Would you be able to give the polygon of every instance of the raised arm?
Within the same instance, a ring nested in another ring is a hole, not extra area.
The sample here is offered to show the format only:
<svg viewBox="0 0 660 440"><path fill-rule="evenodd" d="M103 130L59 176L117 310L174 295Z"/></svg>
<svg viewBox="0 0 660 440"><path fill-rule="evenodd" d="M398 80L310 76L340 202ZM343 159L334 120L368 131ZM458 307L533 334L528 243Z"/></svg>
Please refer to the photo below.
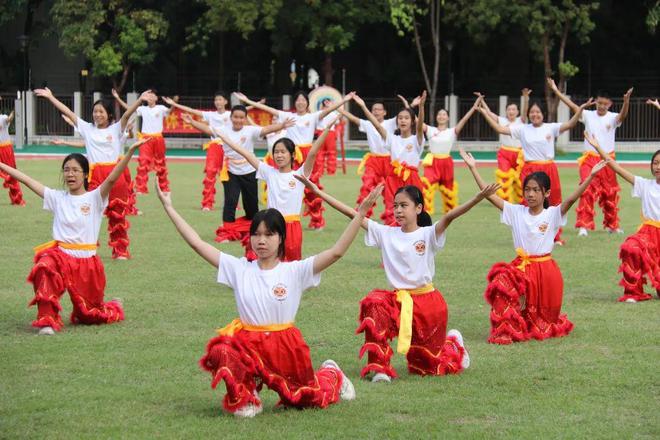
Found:
<svg viewBox="0 0 660 440"><path fill-rule="evenodd" d="M396 94L397 98L399 98L402 103L405 109L406 108L411 108L411 107L407 99L403 96L399 94Z"/></svg>
<svg viewBox="0 0 660 440"><path fill-rule="evenodd" d="M566 214L572 206L579 198L590 184L594 176L607 165L605 161L601 161L593 167L589 176L580 184L576 190L565 199L563 201L560 206L562 216L566 215Z"/></svg>
<svg viewBox="0 0 660 440"><path fill-rule="evenodd" d="M115 183L121 176L128 165L136 149L151 138L146 137L131 145L123 157L112 170L111 172L101 184L99 188L102 198L106 199L109 195L111 190Z"/></svg>
<svg viewBox="0 0 660 440"><path fill-rule="evenodd" d="M482 100L482 105L485 111L484 115L485 117L487 116L494 120L495 122L499 122L499 115L495 113L490 109L485 100ZM474 95L478 97L483 97L484 95L480 92L473 92ZM478 111L478 107L476 110Z"/></svg>
<svg viewBox="0 0 660 440"><path fill-rule="evenodd" d="M293 118L288 118L284 120L284 121L266 126L262 128L260 133L260 137L265 138L269 134L281 131L286 129L295 125L295 122Z"/></svg>
<svg viewBox="0 0 660 440"><path fill-rule="evenodd" d="M42 198L44 197L45 186L41 183L20 171L0 161L0 171L12 177L21 183L26 186L31 190L37 195Z"/></svg>
<svg viewBox="0 0 660 440"><path fill-rule="evenodd" d="M56 139L52 139L51 141L50 139L50 144L61 146L68 146L78 148L85 148L85 144L84 141L80 140L79 141L73 140Z"/></svg>
<svg viewBox="0 0 660 440"><path fill-rule="evenodd" d="M564 123L560 126L559 132L562 133L575 127L580 118L581 115L584 108L588 107L594 104L593 98L591 98L580 106L579 106L570 120Z"/></svg>
<svg viewBox="0 0 660 440"><path fill-rule="evenodd" d="M425 89L420 96L419 107L419 112L417 117L416 126L416 135L419 145L423 145L424 141L424 131L425 105L427 94Z"/></svg>
<svg viewBox="0 0 660 440"><path fill-rule="evenodd" d="M349 121L355 125L359 126L360 122L360 119L351 113L341 107L336 110L343 116L346 117Z"/></svg>
<svg viewBox="0 0 660 440"><path fill-rule="evenodd" d="M459 152L474 178L480 190L482 190L487 187L487 184L480 175L477 169L476 161L470 153L466 152L461 148L459 148ZM504 206L504 201L497 194L493 194L487 197L489 201L497 208L502 211Z"/></svg>
<svg viewBox="0 0 660 440"><path fill-rule="evenodd" d="M203 112L184 105L178 103L174 100L172 98L166 97L162 97L162 99L165 103L171 107L180 109L184 112L191 114L200 118L204 117L203 116Z"/></svg>
<svg viewBox="0 0 660 440"><path fill-rule="evenodd" d="M146 102L148 94L152 93L150 89L141 94L137 100L132 104L131 104L122 116L120 120L120 126L122 131L124 131L127 125L129 120L132 115L143 102Z"/></svg>
<svg viewBox="0 0 660 440"><path fill-rule="evenodd" d="M7 121L7 126L9 127L13 121L15 114L14 110L12 110L8 116Z"/></svg>
<svg viewBox="0 0 660 440"><path fill-rule="evenodd" d="M77 117L75 113L69 108L55 97L52 93L50 89L46 87L46 88L34 90L34 94L39 97L45 98L49 100L60 112L66 116L77 125Z"/></svg>
<svg viewBox="0 0 660 440"><path fill-rule="evenodd" d="M319 115L319 120L323 119L324 118L333 111L337 110L340 107L352 99L355 94L355 92L351 92L344 96L344 98L340 101L336 102L332 104L327 108L321 111Z"/></svg>
<svg viewBox="0 0 660 440"><path fill-rule="evenodd" d="M454 128L455 132L457 138L467 122L481 104L485 102L484 100L484 96L478 96L475 102L471 108L461 119ZM487 106L484 106L485 111L489 111Z"/></svg>
<svg viewBox="0 0 660 440"><path fill-rule="evenodd" d="M171 193L163 193L156 182L156 190L158 197L161 202L166 213L180 234L186 242L193 250L210 264L215 267L219 267L219 263L220 251L210 244L203 241L199 235L180 215L173 207L171 199Z"/></svg>
<svg viewBox="0 0 660 440"><path fill-rule="evenodd" d="M630 184L634 185L635 176L630 172L624 168L617 162L610 157L603 151L598 142L596 138L585 131L584 134L585 139L594 147L604 161L606 161L607 165L611 168L624 179L630 183Z"/></svg>
<svg viewBox="0 0 660 440"><path fill-rule="evenodd" d="M436 236L441 235L455 219L466 213L483 199L495 194L500 187L500 184L489 184L473 197L463 204L456 207L445 214L441 218L436 224L435 231Z"/></svg>
<svg viewBox="0 0 660 440"><path fill-rule="evenodd" d="M522 104L520 116L522 122L526 124L527 123L528 123L527 117L527 113L529 106L529 99L532 92L532 89L527 88L523 88L521 92L523 98L522 100Z"/></svg>
<svg viewBox="0 0 660 440"><path fill-rule="evenodd" d="M274 116L278 116L278 110L264 104L260 102L253 101L247 98L247 96L242 93L238 92L234 92L234 95L242 102L257 109L267 112Z"/></svg>
<svg viewBox="0 0 660 440"><path fill-rule="evenodd" d="M484 107L480 105L477 109L484 117L486 121L497 133L507 135L511 135L510 126L504 126L500 125L498 121L493 119L488 116Z"/></svg>
<svg viewBox="0 0 660 440"><path fill-rule="evenodd" d="M250 151L231 141L232 140L221 131L223 130L215 130L211 129L212 136L217 136L222 140L223 144L235 151L246 159L247 161L255 170L259 168L260 161L259 160L254 153ZM197 122L197 121L193 121L198 124L203 125Z"/></svg>
<svg viewBox="0 0 660 440"><path fill-rule="evenodd" d="M629 88L623 97L623 104L622 108L617 117L617 123L620 124L625 120L629 112L630 100L631 95L633 91L633 88Z"/></svg>
<svg viewBox="0 0 660 440"><path fill-rule="evenodd" d="M200 131L212 137L216 136L216 134L209 125L203 122L197 121L193 119L191 115L187 113L183 113L181 116L184 122L191 125Z"/></svg>
<svg viewBox="0 0 660 440"><path fill-rule="evenodd" d="M572 112L576 113L580 107L571 100L559 90L555 82L552 78L548 77L546 81L550 89L556 94L559 99L563 102L570 108Z"/></svg>
<svg viewBox="0 0 660 440"><path fill-rule="evenodd" d="M353 97L353 99L360 107L367 118L374 126L380 135L383 140L385 140L387 136L387 132L386 131L376 118L367 107L363 99L356 94ZM357 124L359 125L359 119Z"/></svg>
<svg viewBox="0 0 660 440"><path fill-rule="evenodd" d="M339 238L332 247L316 255L313 265L313 270L314 274L318 274L337 261L344 255L354 240L363 222L366 221L366 215L369 210L375 203L381 192L372 191L366 199L362 202L352 220Z"/></svg>
<svg viewBox="0 0 660 440"><path fill-rule="evenodd" d="M111 93L113 97L119 104L123 109L123 110L127 110L129 106L128 105L126 102L121 99L116 89L112 88Z"/></svg>
<svg viewBox="0 0 660 440"><path fill-rule="evenodd" d="M649 99L646 102L646 104L654 106L656 109L660 110L660 103L657 99L653 100Z"/></svg>
<svg viewBox="0 0 660 440"><path fill-rule="evenodd" d="M331 128L342 117L339 115L329 124L328 124L322 133L314 142L303 165L303 172L305 176L311 176L314 166L318 152L325 141Z"/></svg>

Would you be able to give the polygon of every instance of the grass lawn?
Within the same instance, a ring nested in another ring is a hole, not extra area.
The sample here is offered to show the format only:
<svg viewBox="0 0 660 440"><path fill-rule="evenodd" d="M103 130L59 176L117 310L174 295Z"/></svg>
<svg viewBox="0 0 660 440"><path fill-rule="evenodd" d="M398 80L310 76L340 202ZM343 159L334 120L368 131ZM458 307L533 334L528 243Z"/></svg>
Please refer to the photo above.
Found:
<svg viewBox="0 0 660 440"><path fill-rule="evenodd" d="M574 228L575 210L570 211L565 245L553 253L565 277L564 311L576 326L567 338L502 346L487 344L489 308L483 298L486 274L493 263L514 258L510 229L499 223L499 212L485 201L449 227L446 248L437 255L435 285L443 292L449 308L449 327L462 330L473 365L459 376L421 377L407 375L404 357L395 354L394 364L402 377L391 384L373 384L357 379L363 362L356 359L363 337L354 335L359 299L373 288L387 286L377 250L363 246L362 232L345 257L323 274L320 287L305 294L296 321L308 343L316 367L326 358L335 359L356 385L357 400L320 410L288 410L273 408L278 396L263 390L264 412L252 420L240 420L222 413L223 383L215 391L210 388L210 376L196 365L215 329L237 316L232 291L215 283L216 272L184 244L163 212L154 193L138 197L138 205L145 215L131 218L131 261L111 261L104 221L100 241L108 281L105 298L122 297L127 315L123 323L105 326L68 326L56 337L38 337L30 325L37 311L26 307L33 289L24 281L32 265L32 247L51 239L51 217L34 194L28 192L26 208L10 207L4 190L0 197L0 300L3 306L0 327L0 438L273 438L279 434L286 438L659 438L660 299L633 305L615 302L621 291L618 282L618 248L626 235L611 235L600 230L578 240ZM205 240L212 242L221 215L218 209L207 214L199 210L203 165L199 163L170 163L174 205ZM312 255L332 244L348 221L333 210L327 210L328 227L322 232L305 231L303 255ZM19 168L50 186L60 187L59 161L19 160ZM352 204L360 184L353 165L347 174L322 179L329 192ZM627 236L639 225L640 201L630 197L630 186L622 181L621 218ZM456 168L462 201L477 190L465 168ZM561 168L565 194L577 186L577 169ZM236 256L243 252L238 244L220 246ZM72 306L64 294L62 302L66 322ZM482 168L483 176L493 176L492 168ZM648 166L634 171L647 177Z"/></svg>

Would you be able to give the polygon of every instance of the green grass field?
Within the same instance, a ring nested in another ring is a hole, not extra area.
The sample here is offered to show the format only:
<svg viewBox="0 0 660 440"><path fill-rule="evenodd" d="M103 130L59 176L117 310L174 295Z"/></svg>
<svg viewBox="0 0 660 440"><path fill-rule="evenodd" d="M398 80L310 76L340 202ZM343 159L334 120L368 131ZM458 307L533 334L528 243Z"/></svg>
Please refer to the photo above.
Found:
<svg viewBox="0 0 660 440"><path fill-rule="evenodd" d="M356 358L363 337L354 335L359 299L373 288L387 286L377 250L363 246L362 232L345 257L323 274L320 287L305 294L296 321L306 339L316 366L329 357L335 359L356 385L357 400L320 410L289 410L273 408L278 396L263 390L265 412L251 420L238 420L221 412L224 384L212 391L209 375L196 365L215 329L237 316L232 291L215 283L216 272L182 242L153 193L137 199L144 216L131 218L131 261L111 261L104 222L101 234L101 251L108 279L106 298L122 297L127 315L123 323L105 326L70 326L55 337L38 337L30 325L37 311L26 307L33 294L25 279L32 265L32 247L51 239L51 217L34 194L28 193L26 208L9 207L7 194L0 194L0 297L3 312L0 321L0 438L276 438L448 438L659 438L660 299L634 305L618 303L618 248L624 237L599 231L579 240L571 226L565 231L566 245L553 253L565 277L564 311L576 326L567 338L503 346L487 345L489 308L483 298L486 274L493 263L514 258L510 229L499 223L499 212L484 202L450 226L445 250L437 255L435 285L443 292L450 311L449 327L462 330L473 365L460 376L426 377L408 376L400 354L393 362L402 377L391 384L372 384L357 378L363 363ZM202 163L170 163L174 205L204 239L212 243L221 211L200 212ZM329 209L327 228L321 232L305 232L303 254L311 256L334 242L348 220ZM50 186L60 187L59 161L19 160L19 168ZM360 185L353 165L347 174L322 179L327 189L341 199L352 204ZM621 204L622 226L628 235L639 225L640 202L631 198L629 185L624 183ZM464 167L456 170L463 201L477 189ZM577 185L577 169L561 168L565 194ZM237 243L220 247L236 256L243 252ZM65 294L62 303L67 321L72 305ZM482 168L483 176L492 176L492 168ZM575 222L574 208L569 215L569 226ZM634 170L639 174L649 174L646 167Z"/></svg>

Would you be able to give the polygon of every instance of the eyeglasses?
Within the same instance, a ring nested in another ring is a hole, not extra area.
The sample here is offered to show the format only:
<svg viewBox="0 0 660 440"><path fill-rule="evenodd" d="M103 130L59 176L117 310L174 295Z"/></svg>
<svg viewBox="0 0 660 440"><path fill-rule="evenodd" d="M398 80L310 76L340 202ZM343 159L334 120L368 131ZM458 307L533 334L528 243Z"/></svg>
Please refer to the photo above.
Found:
<svg viewBox="0 0 660 440"><path fill-rule="evenodd" d="M70 168L66 167L62 169L62 170L64 174L72 173L73 174L79 174L83 173L83 170L79 168Z"/></svg>

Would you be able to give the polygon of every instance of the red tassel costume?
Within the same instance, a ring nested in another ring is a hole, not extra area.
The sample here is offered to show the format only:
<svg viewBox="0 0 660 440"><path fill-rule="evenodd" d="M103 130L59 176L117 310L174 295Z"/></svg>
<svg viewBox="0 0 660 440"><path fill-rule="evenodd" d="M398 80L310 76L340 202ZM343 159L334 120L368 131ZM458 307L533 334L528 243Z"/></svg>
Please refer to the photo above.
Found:
<svg viewBox="0 0 660 440"><path fill-rule="evenodd" d="M593 204L597 201L603 212L603 228L615 231L619 228L618 205L620 188L616 178L616 174L610 167L606 167L595 175L590 184L580 198L578 207L576 211L577 216L575 226L577 228L584 228L590 230L595 230L594 217L595 213ZM601 159L597 153L585 152L578 160L580 176L580 182L584 181L590 174L592 169ZM615 156L613 152L610 156L613 160Z"/></svg>
<svg viewBox="0 0 660 440"><path fill-rule="evenodd" d="M10 201L12 205L24 206L25 204L19 182L15 179L4 173L0 172L0 178L4 179L3 187L8 189ZM4 163L16 169L16 162L12 143L9 141L4 142L0 141L0 162ZM2 119L0 119L0 132L2 129Z"/></svg>

